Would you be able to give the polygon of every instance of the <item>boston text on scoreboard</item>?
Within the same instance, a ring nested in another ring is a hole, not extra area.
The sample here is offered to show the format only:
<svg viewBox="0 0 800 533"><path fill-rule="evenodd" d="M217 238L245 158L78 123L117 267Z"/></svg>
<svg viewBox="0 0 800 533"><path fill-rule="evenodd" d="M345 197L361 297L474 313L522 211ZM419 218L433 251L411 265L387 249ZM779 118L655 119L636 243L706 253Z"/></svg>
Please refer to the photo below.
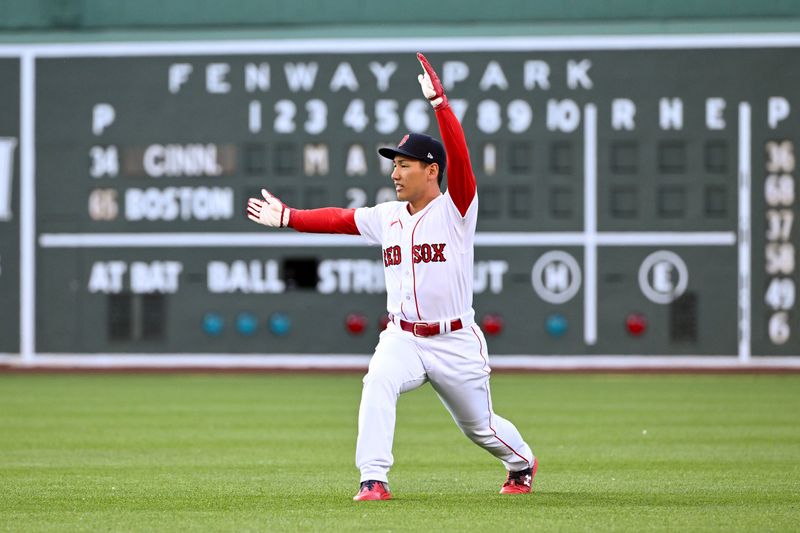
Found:
<svg viewBox="0 0 800 533"><path fill-rule="evenodd" d="M306 235L265 229L245 219L245 200L265 187L292 207L361 207L394 199L389 161L377 156L378 147L396 144L407 131L438 135L434 114L418 90L416 50L424 51L439 72L453 108L464 127L478 183L479 217L474 270L476 320L487 333L493 354L739 355L793 355L800 349L800 326L796 309L795 144L800 134L800 36L714 36L460 40L344 40L37 46L0 60L0 294L24 310L3 321L0 351L17 352L21 330L34 338L23 352L58 353L369 354L385 321L384 256L355 237ZM26 255L24 234L35 240Z"/></svg>

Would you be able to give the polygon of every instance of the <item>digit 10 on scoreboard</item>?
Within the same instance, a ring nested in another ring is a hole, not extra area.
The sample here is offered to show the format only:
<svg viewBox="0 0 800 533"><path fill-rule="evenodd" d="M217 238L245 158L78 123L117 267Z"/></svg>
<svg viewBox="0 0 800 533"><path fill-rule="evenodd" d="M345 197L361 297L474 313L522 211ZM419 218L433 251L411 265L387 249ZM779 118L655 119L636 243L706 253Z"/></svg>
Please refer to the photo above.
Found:
<svg viewBox="0 0 800 533"><path fill-rule="evenodd" d="M101 46L48 51L35 58L35 112L37 275L37 350L50 353L371 353L385 304L382 254L355 239L263 231L244 218L244 201L265 186L289 205L359 207L393 199L388 162L376 156L378 146L395 144L408 130L438 134L432 112L419 93L414 50L398 52L393 41L311 43L241 43L222 52L212 43L155 46L121 45L110 52ZM476 238L475 305L479 325L491 314L491 347L494 354L780 355L797 353L800 343L795 307L794 147L798 134L798 47L737 47L728 40L716 48L706 40L641 44L632 36L616 49L588 39L583 49L541 50L535 40L508 40L508 48L466 52L457 46L430 53L468 137L479 188L480 212Z"/></svg>

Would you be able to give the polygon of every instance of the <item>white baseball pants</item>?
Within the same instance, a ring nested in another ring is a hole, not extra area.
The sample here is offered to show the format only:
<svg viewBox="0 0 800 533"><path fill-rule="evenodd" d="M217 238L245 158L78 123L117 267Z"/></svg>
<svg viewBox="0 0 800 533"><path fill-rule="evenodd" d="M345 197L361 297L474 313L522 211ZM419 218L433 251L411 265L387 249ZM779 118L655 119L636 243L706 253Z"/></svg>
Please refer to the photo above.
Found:
<svg viewBox="0 0 800 533"><path fill-rule="evenodd" d="M361 481L376 480L387 482L387 474L393 463L392 447L395 428L397 398L400 394L417 388L429 381L463 433L474 442L502 461L507 470L518 471L530 467L534 458L531 450L513 424L493 412L489 384L489 365L485 339L481 330L475 325L450 333L428 337L416 337L390 322L381 335L365 377L359 413L359 427L356 454L356 465L361 471Z"/></svg>

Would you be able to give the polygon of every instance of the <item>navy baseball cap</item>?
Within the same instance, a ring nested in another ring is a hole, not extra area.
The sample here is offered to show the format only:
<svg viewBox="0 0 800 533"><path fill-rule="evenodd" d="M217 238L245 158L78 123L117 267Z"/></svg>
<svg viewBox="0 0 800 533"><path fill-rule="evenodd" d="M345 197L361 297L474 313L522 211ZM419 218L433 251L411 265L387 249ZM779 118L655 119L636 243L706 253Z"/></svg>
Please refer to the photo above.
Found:
<svg viewBox="0 0 800 533"><path fill-rule="evenodd" d="M444 172L446 165L446 157L445 150L441 142L425 134L411 133L404 136L396 148L381 148L377 151L381 156L392 160L398 155L402 155L428 163L437 163L441 171Z"/></svg>

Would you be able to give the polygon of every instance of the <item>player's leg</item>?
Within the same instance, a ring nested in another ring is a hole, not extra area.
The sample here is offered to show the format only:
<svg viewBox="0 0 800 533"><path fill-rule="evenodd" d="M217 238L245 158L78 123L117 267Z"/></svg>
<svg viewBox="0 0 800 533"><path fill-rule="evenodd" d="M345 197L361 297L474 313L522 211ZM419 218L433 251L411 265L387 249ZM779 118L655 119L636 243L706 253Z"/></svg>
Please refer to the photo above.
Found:
<svg viewBox="0 0 800 533"><path fill-rule="evenodd" d="M402 393L417 388L426 382L426 372L416 347L406 334L391 323L382 334L369 365L369 370L363 381L362 396L359 411L359 425L356 454L356 465L361 473L361 481L375 480L386 482L388 472L393 462L392 448L395 426L397 398Z"/></svg>
<svg viewBox="0 0 800 533"><path fill-rule="evenodd" d="M517 472L532 468L535 459L529 446L513 424L493 411L489 382L489 370L485 340L479 328L474 327L434 338L428 376L432 385L457 424L466 436L501 460L508 471Z"/></svg>

